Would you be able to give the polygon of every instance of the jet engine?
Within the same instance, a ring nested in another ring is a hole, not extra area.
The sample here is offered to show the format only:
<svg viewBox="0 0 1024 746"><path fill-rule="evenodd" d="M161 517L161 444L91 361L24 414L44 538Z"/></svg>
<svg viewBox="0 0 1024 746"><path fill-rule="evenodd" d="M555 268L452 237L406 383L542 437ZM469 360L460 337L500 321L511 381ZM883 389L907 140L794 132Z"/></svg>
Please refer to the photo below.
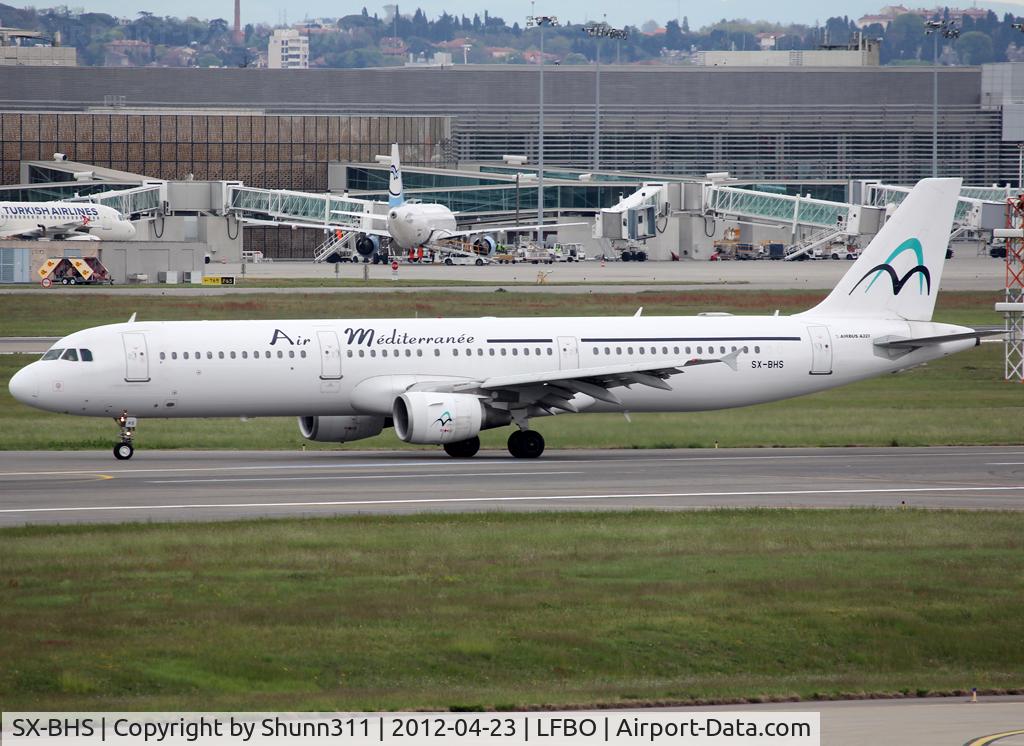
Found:
<svg viewBox="0 0 1024 746"><path fill-rule="evenodd" d="M476 395L427 392L408 392L396 397L393 406L393 416L395 431L399 438L408 443L441 444L466 440L475 436L488 425L484 404Z"/></svg>
<svg viewBox="0 0 1024 746"><path fill-rule="evenodd" d="M485 235L475 239L473 242L474 251L481 256L490 256L495 253L497 245L496 239L491 235Z"/></svg>
<svg viewBox="0 0 1024 746"><path fill-rule="evenodd" d="M378 236L373 235L363 234L356 241L355 246L358 253L364 257L371 257L380 248L380 240Z"/></svg>
<svg viewBox="0 0 1024 746"><path fill-rule="evenodd" d="M385 417L372 415L361 415L359 416L304 416L298 418L300 432L304 438L312 441L321 442L343 443L372 437L381 433L385 424Z"/></svg>

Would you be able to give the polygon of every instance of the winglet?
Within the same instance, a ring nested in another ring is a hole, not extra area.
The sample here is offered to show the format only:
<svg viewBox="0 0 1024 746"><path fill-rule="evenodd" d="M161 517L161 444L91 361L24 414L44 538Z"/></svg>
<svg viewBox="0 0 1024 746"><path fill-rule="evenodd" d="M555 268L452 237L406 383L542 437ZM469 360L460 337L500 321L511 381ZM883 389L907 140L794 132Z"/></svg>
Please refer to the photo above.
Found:
<svg viewBox="0 0 1024 746"><path fill-rule="evenodd" d="M741 350L738 349L720 358L720 361L724 363L734 371L738 371L738 365L737 360Z"/></svg>
<svg viewBox="0 0 1024 746"><path fill-rule="evenodd" d="M637 309L637 310L634 315L634 319L635 318L641 317L644 307L642 306Z"/></svg>
<svg viewBox="0 0 1024 746"><path fill-rule="evenodd" d="M133 312L127 322L128 323L134 323L136 320L137 312Z"/></svg>

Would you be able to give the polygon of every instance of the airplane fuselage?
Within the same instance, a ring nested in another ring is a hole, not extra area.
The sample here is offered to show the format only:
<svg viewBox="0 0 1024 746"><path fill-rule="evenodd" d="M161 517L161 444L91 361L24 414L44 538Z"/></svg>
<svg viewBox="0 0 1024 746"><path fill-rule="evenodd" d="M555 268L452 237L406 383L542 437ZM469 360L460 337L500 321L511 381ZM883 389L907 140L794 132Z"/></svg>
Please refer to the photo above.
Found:
<svg viewBox="0 0 1024 746"><path fill-rule="evenodd" d="M89 203L67 202L0 202L0 238L9 238L21 236L60 237L64 236L79 237L92 237L102 240L129 240L136 234L135 227L111 207Z"/></svg>

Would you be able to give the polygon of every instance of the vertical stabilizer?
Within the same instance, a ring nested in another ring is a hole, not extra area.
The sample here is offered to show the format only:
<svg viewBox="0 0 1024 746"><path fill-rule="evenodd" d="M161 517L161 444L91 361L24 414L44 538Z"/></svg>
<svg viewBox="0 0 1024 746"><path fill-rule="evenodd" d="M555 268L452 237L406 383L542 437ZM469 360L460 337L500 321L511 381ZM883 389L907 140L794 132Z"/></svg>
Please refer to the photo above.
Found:
<svg viewBox="0 0 1024 746"><path fill-rule="evenodd" d="M931 178L920 180L826 299L805 314L812 316L889 318L922 321L931 320L940 283L953 220L961 185L960 178Z"/></svg>
<svg viewBox="0 0 1024 746"><path fill-rule="evenodd" d="M404 194L399 156L399 145L396 143L392 145L391 154L391 161L389 183L389 196L388 203L390 207L395 207L404 203Z"/></svg>

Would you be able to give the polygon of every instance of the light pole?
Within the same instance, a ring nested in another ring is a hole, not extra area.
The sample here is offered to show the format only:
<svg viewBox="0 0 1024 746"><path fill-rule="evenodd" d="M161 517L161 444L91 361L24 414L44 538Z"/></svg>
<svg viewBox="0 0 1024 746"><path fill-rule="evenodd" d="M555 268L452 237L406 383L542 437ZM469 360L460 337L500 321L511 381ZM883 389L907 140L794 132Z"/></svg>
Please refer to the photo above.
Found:
<svg viewBox="0 0 1024 746"><path fill-rule="evenodd" d="M544 16L530 15L527 19L527 28L539 27L540 31L539 84L539 116L538 149L538 243L543 244L543 228L544 202L543 198L544 178L544 28L551 26L558 26L558 19L554 16Z"/></svg>
<svg viewBox="0 0 1024 746"><path fill-rule="evenodd" d="M603 38L607 37L619 40L627 38L627 32L623 29L617 29L610 27L604 19L601 23L590 23L584 26L583 30L591 37L597 37L596 72L595 103L595 128L594 147L593 170L597 172L600 168L600 61Z"/></svg>
<svg viewBox="0 0 1024 746"><path fill-rule="evenodd" d="M938 172L938 40L940 35L947 39L954 39L959 37L961 31L949 20L934 20L925 22L926 34L933 36L933 107L932 138L932 177L937 177Z"/></svg>

